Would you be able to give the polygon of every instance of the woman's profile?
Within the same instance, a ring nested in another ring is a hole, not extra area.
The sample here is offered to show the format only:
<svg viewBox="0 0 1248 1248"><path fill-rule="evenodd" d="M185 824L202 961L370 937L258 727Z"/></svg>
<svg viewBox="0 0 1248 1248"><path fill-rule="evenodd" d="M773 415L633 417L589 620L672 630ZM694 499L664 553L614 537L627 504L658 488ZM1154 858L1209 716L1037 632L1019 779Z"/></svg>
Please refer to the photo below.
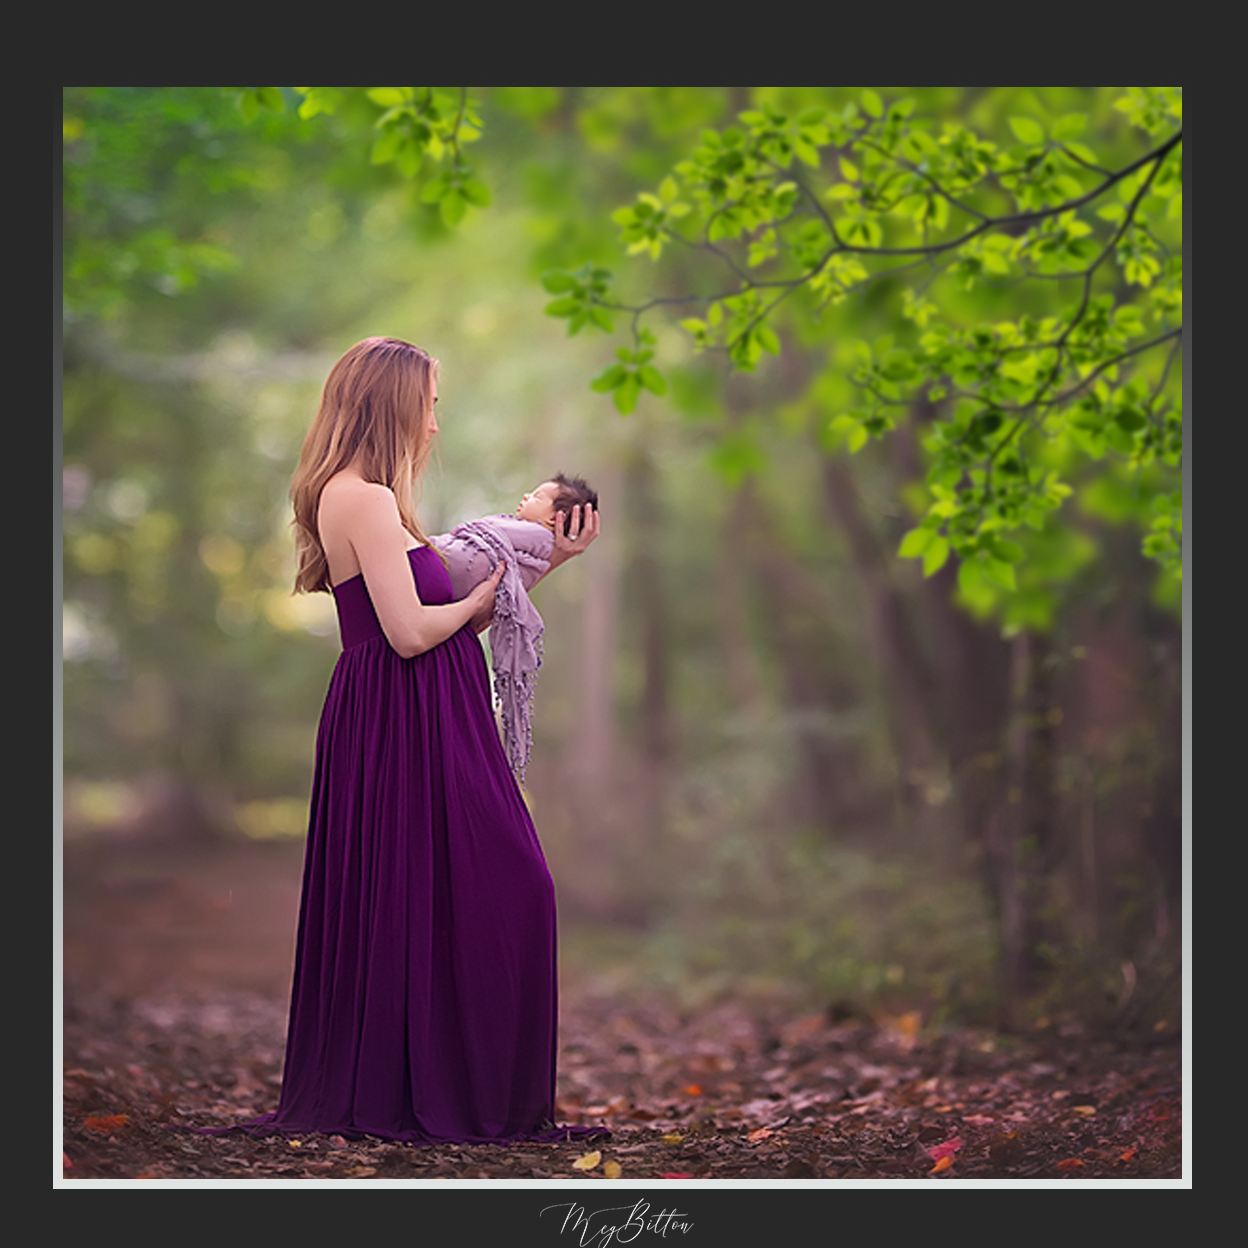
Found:
<svg viewBox="0 0 1248 1248"><path fill-rule="evenodd" d="M291 487L298 558L296 590L333 593L343 642L319 724L283 1081L278 1110L244 1125L246 1129L371 1135L411 1143L557 1139L594 1129L555 1127L554 1111L557 1020L555 891L531 818L504 752L494 720L486 661L477 634L489 625L501 567L457 602L443 561L421 528L411 500L436 432L437 361L418 347L393 338L369 338L348 350L330 372ZM583 551L598 534L597 516L588 506L556 541L551 567Z"/></svg>

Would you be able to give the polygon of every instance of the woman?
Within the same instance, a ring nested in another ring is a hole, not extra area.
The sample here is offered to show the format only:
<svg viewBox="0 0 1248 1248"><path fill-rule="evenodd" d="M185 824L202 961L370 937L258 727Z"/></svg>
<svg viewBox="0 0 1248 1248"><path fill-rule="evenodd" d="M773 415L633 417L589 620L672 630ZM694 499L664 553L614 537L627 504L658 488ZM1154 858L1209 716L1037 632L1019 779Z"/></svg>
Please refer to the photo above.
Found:
<svg viewBox="0 0 1248 1248"><path fill-rule="evenodd" d="M279 1109L250 1128L366 1134L406 1142L493 1142L583 1134L592 1129L556 1128L553 1122L557 1028L554 889L539 842L497 735L479 632L489 625L502 566L460 601L454 601L446 567L423 533L410 501L436 435L437 361L418 348L393 338L370 338L349 349L330 372L291 487L298 550L297 591L330 591L336 600L343 648L329 686L318 736L285 1066ZM598 535L598 517L586 506L552 550L552 568L584 550Z"/></svg>

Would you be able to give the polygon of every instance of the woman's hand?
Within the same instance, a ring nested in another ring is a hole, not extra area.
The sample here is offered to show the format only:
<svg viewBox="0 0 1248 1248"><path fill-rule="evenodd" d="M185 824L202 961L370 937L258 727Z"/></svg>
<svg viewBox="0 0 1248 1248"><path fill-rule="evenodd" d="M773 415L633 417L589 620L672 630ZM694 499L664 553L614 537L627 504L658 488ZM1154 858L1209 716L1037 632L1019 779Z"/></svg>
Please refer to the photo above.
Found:
<svg viewBox="0 0 1248 1248"><path fill-rule="evenodd" d="M555 513L554 544L550 561L552 568L585 551L599 535L599 517L592 505L587 503L582 507L581 503L573 506L567 533L564 532L563 513Z"/></svg>
<svg viewBox="0 0 1248 1248"><path fill-rule="evenodd" d="M469 622L475 633L479 634L489 627L492 622L495 604L496 588L504 572L505 565L501 560L489 577L470 592L467 598L474 606L473 614Z"/></svg>

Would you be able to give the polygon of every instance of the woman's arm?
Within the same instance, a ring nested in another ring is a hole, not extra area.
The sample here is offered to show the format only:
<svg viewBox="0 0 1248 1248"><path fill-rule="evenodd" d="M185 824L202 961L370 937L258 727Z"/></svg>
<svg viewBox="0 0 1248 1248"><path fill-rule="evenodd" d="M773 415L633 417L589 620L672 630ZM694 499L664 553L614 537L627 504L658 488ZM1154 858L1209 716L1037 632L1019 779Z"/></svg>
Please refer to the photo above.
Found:
<svg viewBox="0 0 1248 1248"><path fill-rule="evenodd" d="M344 537L353 552L385 636L394 650L403 658L411 658L443 642L469 623L479 631L488 625L493 611L495 589L503 569L499 568L461 600L443 605L423 605L417 592L408 555L410 535L402 524L394 495L386 486L355 480L332 490L327 487L322 497L319 516L322 542L327 545L333 539L340 548Z"/></svg>

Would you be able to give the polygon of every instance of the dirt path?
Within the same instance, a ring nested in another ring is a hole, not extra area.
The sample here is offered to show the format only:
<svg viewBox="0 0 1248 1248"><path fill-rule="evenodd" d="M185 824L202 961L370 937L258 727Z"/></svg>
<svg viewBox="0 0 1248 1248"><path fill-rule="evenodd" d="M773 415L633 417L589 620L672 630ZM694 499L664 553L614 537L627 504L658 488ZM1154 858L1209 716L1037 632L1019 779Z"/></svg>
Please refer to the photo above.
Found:
<svg viewBox="0 0 1248 1248"><path fill-rule="evenodd" d="M621 989L607 968L563 965L559 1120L609 1125L611 1138L589 1144L414 1148L331 1136L292 1140L197 1136L167 1129L172 1125L225 1125L274 1107L278 1095L301 853L297 845L243 845L211 852L175 848L111 850L71 847L65 861L64 1175L68 1179L212 1178L219 1179L526 1178L591 1181L610 1178L837 1179L1176 1179L1182 1177L1180 1049L1174 1039L1150 1045L1096 1043L1080 1037L1009 1038L976 1031L926 1031L916 1017L836 1022L771 1000L723 998L680 1009L668 995Z"/></svg>

